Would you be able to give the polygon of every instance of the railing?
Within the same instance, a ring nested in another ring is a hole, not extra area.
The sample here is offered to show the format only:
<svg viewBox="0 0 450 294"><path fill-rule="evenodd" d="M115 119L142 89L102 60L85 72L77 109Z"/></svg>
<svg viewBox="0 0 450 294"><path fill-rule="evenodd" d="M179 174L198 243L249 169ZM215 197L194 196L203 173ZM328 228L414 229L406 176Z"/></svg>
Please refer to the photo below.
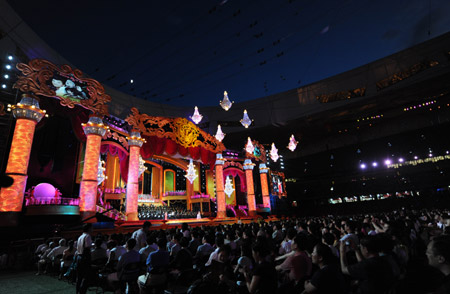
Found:
<svg viewBox="0 0 450 294"><path fill-rule="evenodd" d="M162 197L171 196L184 196L186 195L186 191L184 190L178 190L176 191L170 191L163 193Z"/></svg>
<svg viewBox="0 0 450 294"><path fill-rule="evenodd" d="M208 198L209 200L210 196L211 195L203 194L195 194L197 195L193 195L189 198L193 199Z"/></svg>
<svg viewBox="0 0 450 294"><path fill-rule="evenodd" d="M46 198L25 198L25 206L30 206L51 205L63 205L74 206L78 206L79 204L80 199L78 198L70 198L52 197L48 197Z"/></svg>
<svg viewBox="0 0 450 294"><path fill-rule="evenodd" d="M126 193L126 188L122 188L118 187L114 189L109 188L105 188L104 192L110 194L119 194Z"/></svg>

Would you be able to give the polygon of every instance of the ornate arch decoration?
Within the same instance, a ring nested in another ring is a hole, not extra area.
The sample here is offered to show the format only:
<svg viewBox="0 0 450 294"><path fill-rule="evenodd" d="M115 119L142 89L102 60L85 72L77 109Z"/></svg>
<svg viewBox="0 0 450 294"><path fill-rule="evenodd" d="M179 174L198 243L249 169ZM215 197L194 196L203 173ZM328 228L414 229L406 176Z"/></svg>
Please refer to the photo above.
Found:
<svg viewBox="0 0 450 294"><path fill-rule="evenodd" d="M131 114L125 120L132 126L137 129L143 134L147 136L156 136L160 138L168 138L184 148L200 147L214 153L219 153L225 150L225 146L213 136L207 133L185 118L177 118L155 117L139 113L138 109L132 107Z"/></svg>
<svg viewBox="0 0 450 294"><path fill-rule="evenodd" d="M112 142L118 145L119 145L125 149L128 150L129 148L128 142L125 136L118 132L113 129L108 129L103 137L102 136L103 141L110 142Z"/></svg>
<svg viewBox="0 0 450 294"><path fill-rule="evenodd" d="M223 173L224 182L225 184L226 177L230 175L233 177L233 178L238 176L240 178L241 184L241 191L245 191L247 190L246 183L245 172L241 169L237 167L233 166L228 166L230 167L224 168Z"/></svg>
<svg viewBox="0 0 450 294"><path fill-rule="evenodd" d="M111 101L111 97L105 93L104 87L97 81L90 78L84 77L82 71L77 69L73 69L68 65L63 65L59 67L49 61L42 59L33 59L28 64L20 63L16 66L22 73L13 87L25 93L44 96L59 99L62 106L73 108L78 105L90 110L96 115L103 116L108 114L108 108L107 103Z"/></svg>
<svg viewBox="0 0 450 294"><path fill-rule="evenodd" d="M257 161L261 161L262 163L266 163L266 152L264 146L257 141L256 140L252 140L252 143L254 147L254 151L251 153L246 152L246 158L249 158L254 159ZM245 147L244 145L244 149L245 151Z"/></svg>

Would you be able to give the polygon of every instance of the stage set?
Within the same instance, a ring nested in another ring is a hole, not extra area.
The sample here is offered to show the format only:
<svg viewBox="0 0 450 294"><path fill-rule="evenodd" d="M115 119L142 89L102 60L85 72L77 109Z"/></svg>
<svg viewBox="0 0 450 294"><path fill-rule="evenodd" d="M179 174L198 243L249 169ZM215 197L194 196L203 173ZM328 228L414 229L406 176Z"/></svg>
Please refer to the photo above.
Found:
<svg viewBox="0 0 450 294"><path fill-rule="evenodd" d="M243 149L238 151L226 149L222 142L224 135L219 128L215 136L207 133L187 118L156 117L141 113L134 107L125 120L110 115L107 108L111 98L98 81L83 76L82 72L67 65L57 66L45 60L35 59L26 64L16 65L21 74L14 87L23 93L20 103L8 106L16 119L6 170L6 174L14 179L14 185L0 190L0 215L2 223L16 224L19 215L35 216L44 215L65 215L80 216L82 220L95 221L99 213L120 223L137 225L145 220L165 224L187 222L194 224L203 224L215 221L251 220L262 214L270 215L277 198L286 197L284 173L268 169L265 147L249 137L247 142L242 142ZM191 119L196 122L197 111Z"/></svg>

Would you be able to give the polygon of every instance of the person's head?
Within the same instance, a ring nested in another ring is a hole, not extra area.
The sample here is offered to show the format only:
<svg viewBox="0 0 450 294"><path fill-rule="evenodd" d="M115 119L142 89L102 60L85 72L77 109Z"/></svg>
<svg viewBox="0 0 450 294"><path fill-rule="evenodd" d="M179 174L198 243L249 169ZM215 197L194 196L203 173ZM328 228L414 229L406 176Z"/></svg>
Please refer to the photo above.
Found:
<svg viewBox="0 0 450 294"><path fill-rule="evenodd" d="M252 249L252 253L253 259L257 262L261 262L266 256L270 254L270 250L265 242L257 242L253 245Z"/></svg>
<svg viewBox="0 0 450 294"><path fill-rule="evenodd" d="M95 241L95 243L94 243L96 248L101 248L101 246L103 242L103 240L99 238L98 237Z"/></svg>
<svg viewBox="0 0 450 294"><path fill-rule="evenodd" d="M143 224L143 229L146 233L148 231L151 226L151 222L147 221L146 220Z"/></svg>
<svg viewBox="0 0 450 294"><path fill-rule="evenodd" d="M204 243L213 244L214 240L214 237L210 234L206 234L203 238L202 242Z"/></svg>
<svg viewBox="0 0 450 294"><path fill-rule="evenodd" d="M157 245L160 251L161 250L165 250L166 246L166 239L164 238L159 238L157 241Z"/></svg>
<svg viewBox="0 0 450 294"><path fill-rule="evenodd" d="M92 231L92 224L90 223L85 223L83 226L83 232L86 233L91 233Z"/></svg>
<svg viewBox="0 0 450 294"><path fill-rule="evenodd" d="M344 226L344 230L348 233L354 233L356 229L356 224L352 221L347 221Z"/></svg>
<svg viewBox="0 0 450 294"><path fill-rule="evenodd" d="M432 239L429 243L427 247L426 253L429 265L442 271L443 267L450 267L450 236L446 235L442 235Z"/></svg>
<svg viewBox="0 0 450 294"><path fill-rule="evenodd" d="M297 233L295 229L293 228L289 228L287 231L287 235L286 235L289 240L293 240L295 237Z"/></svg>
<svg viewBox="0 0 450 294"><path fill-rule="evenodd" d="M181 229L183 232L189 229L189 228L187 223L183 223L181 227Z"/></svg>
<svg viewBox="0 0 450 294"><path fill-rule="evenodd" d="M317 265L321 266L330 264L335 258L332 252L330 247L322 243L317 243L314 247L311 257L312 257L312 262Z"/></svg>
<svg viewBox="0 0 450 294"><path fill-rule="evenodd" d="M370 235L362 238L360 242L360 246L362 255L366 258L367 258L378 255L378 241L375 236L370 236Z"/></svg>
<svg viewBox="0 0 450 294"><path fill-rule="evenodd" d="M117 246L116 242L112 240L111 240L107 242L107 249L111 250L112 249Z"/></svg>
<svg viewBox="0 0 450 294"><path fill-rule="evenodd" d="M66 246L66 240L63 238L59 240L59 246L63 247Z"/></svg>
<svg viewBox="0 0 450 294"><path fill-rule="evenodd" d="M322 239L324 243L328 245L333 246L335 241L335 236L331 233L325 233L324 235L323 233Z"/></svg>
<svg viewBox="0 0 450 294"><path fill-rule="evenodd" d="M181 238L179 243L182 248L187 248L189 245L189 239L187 237L183 237Z"/></svg>
<svg viewBox="0 0 450 294"><path fill-rule="evenodd" d="M50 248L52 249L56 247L56 243L54 242L50 242L49 245Z"/></svg>
<svg viewBox="0 0 450 294"><path fill-rule="evenodd" d="M74 240L69 240L68 242L68 246L70 250L72 250L74 246Z"/></svg>
<svg viewBox="0 0 450 294"><path fill-rule="evenodd" d="M218 260L223 263L228 261L231 255L231 247L228 245L223 245L219 248L218 255Z"/></svg>
<svg viewBox="0 0 450 294"><path fill-rule="evenodd" d="M299 251L305 251L308 247L308 241L307 237L303 234L297 234L294 238L291 246L292 250Z"/></svg>
<svg viewBox="0 0 450 294"><path fill-rule="evenodd" d="M172 240L174 243L179 244L180 241L183 236L181 233L177 233L173 235Z"/></svg>
<svg viewBox="0 0 450 294"><path fill-rule="evenodd" d="M220 235L217 235L215 239L215 243L216 247L222 247L220 246L224 245L224 238L222 234L218 234Z"/></svg>
<svg viewBox="0 0 450 294"><path fill-rule="evenodd" d="M132 250L136 245L136 243L137 243L135 239L131 238L127 240L126 247L128 251Z"/></svg>

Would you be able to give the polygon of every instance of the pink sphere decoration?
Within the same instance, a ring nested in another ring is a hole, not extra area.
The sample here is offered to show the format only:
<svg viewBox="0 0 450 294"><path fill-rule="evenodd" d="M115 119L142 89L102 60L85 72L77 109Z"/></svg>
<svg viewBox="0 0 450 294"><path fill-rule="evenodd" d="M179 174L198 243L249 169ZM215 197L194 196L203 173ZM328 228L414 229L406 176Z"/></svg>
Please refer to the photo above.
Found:
<svg viewBox="0 0 450 294"><path fill-rule="evenodd" d="M55 197L56 188L52 185L48 183L40 183L42 184L38 184L34 189L34 193L33 194L36 199L45 198L50 198Z"/></svg>

